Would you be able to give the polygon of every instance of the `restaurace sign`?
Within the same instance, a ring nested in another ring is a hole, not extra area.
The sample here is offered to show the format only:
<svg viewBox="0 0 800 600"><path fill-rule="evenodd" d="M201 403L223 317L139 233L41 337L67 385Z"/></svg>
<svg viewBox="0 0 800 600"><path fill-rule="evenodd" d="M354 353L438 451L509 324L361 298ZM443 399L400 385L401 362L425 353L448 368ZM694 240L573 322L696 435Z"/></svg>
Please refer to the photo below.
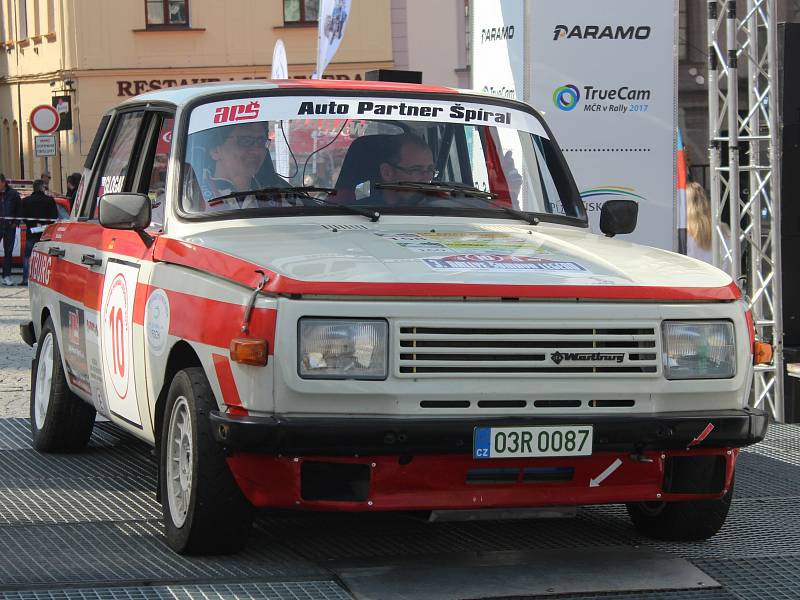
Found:
<svg viewBox="0 0 800 600"><path fill-rule="evenodd" d="M150 91L158 90L168 88L210 82L245 80L265 80L269 78L260 76L254 77L247 76L243 77L230 77L226 79L213 77L209 78L185 78L117 80L117 97L130 97ZM352 76L348 74L327 74L323 75L322 79L348 80L352 79L357 80L363 80L363 73L357 73ZM291 78L302 79L308 79L311 75L296 75Z"/></svg>

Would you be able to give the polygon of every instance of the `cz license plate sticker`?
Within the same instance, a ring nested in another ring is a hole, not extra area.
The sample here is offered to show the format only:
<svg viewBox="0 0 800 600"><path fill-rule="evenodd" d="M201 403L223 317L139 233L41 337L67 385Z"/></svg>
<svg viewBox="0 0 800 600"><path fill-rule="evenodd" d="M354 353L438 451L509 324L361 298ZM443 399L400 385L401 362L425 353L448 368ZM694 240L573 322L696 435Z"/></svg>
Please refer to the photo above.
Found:
<svg viewBox="0 0 800 600"><path fill-rule="evenodd" d="M588 456L592 454L593 428L590 424L577 426L506 427L495 428L483 427L475 427L474 432L473 457L477 459L500 458L549 457L576 456Z"/></svg>

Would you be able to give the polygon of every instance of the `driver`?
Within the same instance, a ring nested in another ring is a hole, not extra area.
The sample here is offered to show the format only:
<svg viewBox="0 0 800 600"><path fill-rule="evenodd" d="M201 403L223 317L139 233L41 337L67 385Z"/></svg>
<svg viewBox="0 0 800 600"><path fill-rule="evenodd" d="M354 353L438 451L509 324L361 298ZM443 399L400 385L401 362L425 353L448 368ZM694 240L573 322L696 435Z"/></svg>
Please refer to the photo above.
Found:
<svg viewBox="0 0 800 600"><path fill-rule="evenodd" d="M218 198L237 191L256 190L272 186L286 185L270 168L265 175L262 167L271 166L268 150L269 142L266 123L248 123L220 127L211 131L212 139L208 147L209 156L214 162L213 168L204 170L200 186L209 210L225 210L241 208L252 208L269 204L266 200L258 200L253 195L223 199Z"/></svg>
<svg viewBox="0 0 800 600"><path fill-rule="evenodd" d="M409 182L429 183L437 174L431 149L423 139L411 133L404 133L392 137L386 150L386 158L379 166L379 174L382 182L386 183ZM387 206L397 206L413 204L420 197L416 192L382 189L383 203Z"/></svg>

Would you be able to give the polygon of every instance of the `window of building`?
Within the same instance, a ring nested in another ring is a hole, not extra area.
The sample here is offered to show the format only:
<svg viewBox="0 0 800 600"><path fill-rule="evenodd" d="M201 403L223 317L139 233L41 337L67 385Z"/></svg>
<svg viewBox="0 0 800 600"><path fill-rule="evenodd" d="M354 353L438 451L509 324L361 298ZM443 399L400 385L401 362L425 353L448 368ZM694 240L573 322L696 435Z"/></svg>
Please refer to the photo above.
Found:
<svg viewBox="0 0 800 600"><path fill-rule="evenodd" d="M145 0L146 24L148 28L189 27L189 0Z"/></svg>
<svg viewBox="0 0 800 600"><path fill-rule="evenodd" d="M55 33L56 29L55 12L55 0L47 0L47 33Z"/></svg>
<svg viewBox="0 0 800 600"><path fill-rule="evenodd" d="M14 38L14 16L12 0L7 0L6 4L5 19L3 34L6 41L12 41Z"/></svg>
<svg viewBox="0 0 800 600"><path fill-rule="evenodd" d="M26 0L22 0L19 2L18 27L18 40L24 40L28 38L27 11L27 4Z"/></svg>
<svg viewBox="0 0 800 600"><path fill-rule="evenodd" d="M284 8L284 23L289 25L300 24L317 24L319 7L319 0L283 0Z"/></svg>
<svg viewBox="0 0 800 600"><path fill-rule="evenodd" d="M33 20L33 35L38 38L41 34L40 17L40 4L39 0L35 0L33 7L34 11Z"/></svg>

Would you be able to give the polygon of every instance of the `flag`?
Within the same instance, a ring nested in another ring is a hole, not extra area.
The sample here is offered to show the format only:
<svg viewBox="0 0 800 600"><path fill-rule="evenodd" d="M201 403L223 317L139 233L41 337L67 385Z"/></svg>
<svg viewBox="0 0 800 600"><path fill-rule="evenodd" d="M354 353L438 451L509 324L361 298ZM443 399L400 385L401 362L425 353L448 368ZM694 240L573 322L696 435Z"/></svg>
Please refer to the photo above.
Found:
<svg viewBox="0 0 800 600"><path fill-rule="evenodd" d="M288 79L288 66L286 53L284 44L282 40L278 39L275 44L272 59L271 74L270 79Z"/></svg>
<svg viewBox="0 0 800 600"><path fill-rule="evenodd" d="M320 0L318 18L319 27L318 32L317 66L312 78L321 79L325 69L337 51L342 39L350 12L351 0Z"/></svg>
<svg viewBox="0 0 800 600"><path fill-rule="evenodd" d="M687 254L687 212L686 185L687 177L685 155L685 150L680 129L677 129L677 136L676 160L677 170L677 193L678 215L678 253Z"/></svg>
<svg viewBox="0 0 800 600"><path fill-rule="evenodd" d="M274 136L275 170L280 175L284 177L289 177L290 173L290 151L287 140L289 139L289 121L281 121L275 125L272 135ZM273 52L271 71L271 79L289 79L287 57L284 44L282 40L278 39L275 44Z"/></svg>

